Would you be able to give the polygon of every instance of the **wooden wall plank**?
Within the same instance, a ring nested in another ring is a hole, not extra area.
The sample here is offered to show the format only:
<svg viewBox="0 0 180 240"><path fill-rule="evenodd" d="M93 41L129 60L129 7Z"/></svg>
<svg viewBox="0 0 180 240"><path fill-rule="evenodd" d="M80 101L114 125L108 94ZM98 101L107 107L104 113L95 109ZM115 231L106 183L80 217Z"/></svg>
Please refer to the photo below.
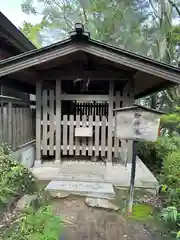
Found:
<svg viewBox="0 0 180 240"><path fill-rule="evenodd" d="M31 127L31 116L32 118L31 113L31 109L29 108L27 108L27 119L28 117L27 122L27 137L28 141L31 141L31 135L33 135L33 132L30 131Z"/></svg>
<svg viewBox="0 0 180 240"><path fill-rule="evenodd" d="M12 110L12 147L14 151L16 148L16 143L17 133L16 122L15 107L13 107Z"/></svg>
<svg viewBox="0 0 180 240"><path fill-rule="evenodd" d="M42 104L43 110L43 155L47 155L47 119L48 121L47 116L47 97L48 93L47 90L43 90L43 106Z"/></svg>
<svg viewBox="0 0 180 240"><path fill-rule="evenodd" d="M95 120L95 156L99 156L99 124L100 120L98 115L96 115Z"/></svg>
<svg viewBox="0 0 180 240"><path fill-rule="evenodd" d="M89 138L88 139L88 156L92 156L92 137L91 137ZM93 128L93 117L91 114L89 117L89 127Z"/></svg>
<svg viewBox="0 0 180 240"><path fill-rule="evenodd" d="M101 123L102 121L101 134L101 156L105 156L105 151L106 137L106 117L104 116L102 116L102 120Z"/></svg>
<svg viewBox="0 0 180 240"><path fill-rule="evenodd" d="M74 116L72 115L70 115L70 119L69 134L69 155L73 155L73 154L74 150L73 152L74 140Z"/></svg>
<svg viewBox="0 0 180 240"><path fill-rule="evenodd" d="M86 154L86 138L82 138L82 155L85 156ZM82 118L82 127L86 127L87 116L85 115L83 115Z"/></svg>
<svg viewBox="0 0 180 240"><path fill-rule="evenodd" d="M8 143L12 148L12 135L13 137L12 132L12 104L10 101L8 104Z"/></svg>
<svg viewBox="0 0 180 240"><path fill-rule="evenodd" d="M57 160L61 160L61 80L58 80L57 78L56 83L56 154L55 159Z"/></svg>
<svg viewBox="0 0 180 240"><path fill-rule="evenodd" d="M20 145L24 144L23 143L23 133L24 129L23 118L23 110L21 106L20 108L20 124L21 122L20 127Z"/></svg>
<svg viewBox="0 0 180 240"><path fill-rule="evenodd" d="M26 120L25 113L25 107L22 107L22 125L21 123L22 127L21 125L22 129L21 135L22 134L21 136L22 138L22 146L25 142L25 129L26 125L25 120Z"/></svg>
<svg viewBox="0 0 180 240"><path fill-rule="evenodd" d="M28 141L28 133L27 135L28 131L28 108L26 108L28 107L24 108L25 119L24 117L25 122L24 125L25 125L24 132L24 143L27 143Z"/></svg>
<svg viewBox="0 0 180 240"><path fill-rule="evenodd" d="M67 115L63 115L63 155L67 155L67 126L68 120Z"/></svg>
<svg viewBox="0 0 180 240"><path fill-rule="evenodd" d="M29 139L29 128L30 120L29 122L30 117L29 113L29 109L27 106L26 111L26 142L27 142L31 141Z"/></svg>
<svg viewBox="0 0 180 240"><path fill-rule="evenodd" d="M23 109L24 108L20 107L20 120L21 118L20 124L21 122L20 129L20 141L21 141L20 145L23 145L24 139L24 135L23 137L24 131L24 120Z"/></svg>
<svg viewBox="0 0 180 240"><path fill-rule="evenodd" d="M49 107L50 123L49 130L50 134L49 145L49 153L51 156L54 155L54 90L50 90L49 93Z"/></svg>
<svg viewBox="0 0 180 240"><path fill-rule="evenodd" d="M119 158L119 142L120 142L118 138L115 138L115 145L114 143L115 146L114 157ZM121 101L120 96L120 91L116 91L115 102L115 108L120 108L120 99Z"/></svg>
<svg viewBox="0 0 180 240"><path fill-rule="evenodd" d="M114 88L114 83L113 81L109 81L109 102L108 113L109 111L108 116L108 149L107 160L108 162L112 162L112 137L113 121L113 104Z"/></svg>
<svg viewBox="0 0 180 240"><path fill-rule="evenodd" d="M8 143L8 130L7 126L9 125L7 125L8 117L8 110L7 112L8 109L6 105L4 108L3 106L3 138L4 142Z"/></svg>
<svg viewBox="0 0 180 240"><path fill-rule="evenodd" d="M75 140L76 144L76 148L75 155L79 156L80 154L80 142L78 137L76 137L76 142ZM80 127L80 115L76 115L76 127Z"/></svg>
<svg viewBox="0 0 180 240"><path fill-rule="evenodd" d="M23 140L23 144L27 143L28 142L27 139L27 111L26 113L27 108L25 106L23 109L23 113L24 125Z"/></svg>
<svg viewBox="0 0 180 240"><path fill-rule="evenodd" d="M39 80L39 82L36 82L36 160L40 161L41 159L41 94L42 84Z"/></svg>
<svg viewBox="0 0 180 240"><path fill-rule="evenodd" d="M17 131L16 140L16 146L20 146L20 123L19 118L20 120L20 114L19 107L17 107L16 110L16 127Z"/></svg>
<svg viewBox="0 0 180 240"><path fill-rule="evenodd" d="M28 141L31 141L33 137L32 122L32 117L31 110L29 107L28 112Z"/></svg>

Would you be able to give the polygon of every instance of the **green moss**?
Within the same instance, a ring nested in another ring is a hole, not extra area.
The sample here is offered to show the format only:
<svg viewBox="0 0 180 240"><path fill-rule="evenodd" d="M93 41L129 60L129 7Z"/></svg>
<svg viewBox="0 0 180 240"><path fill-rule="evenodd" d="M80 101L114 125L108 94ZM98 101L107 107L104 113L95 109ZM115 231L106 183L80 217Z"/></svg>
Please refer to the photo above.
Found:
<svg viewBox="0 0 180 240"><path fill-rule="evenodd" d="M133 207L133 215L129 218L132 218L136 220L145 220L151 217L154 210L153 206L152 206L148 204L135 204Z"/></svg>

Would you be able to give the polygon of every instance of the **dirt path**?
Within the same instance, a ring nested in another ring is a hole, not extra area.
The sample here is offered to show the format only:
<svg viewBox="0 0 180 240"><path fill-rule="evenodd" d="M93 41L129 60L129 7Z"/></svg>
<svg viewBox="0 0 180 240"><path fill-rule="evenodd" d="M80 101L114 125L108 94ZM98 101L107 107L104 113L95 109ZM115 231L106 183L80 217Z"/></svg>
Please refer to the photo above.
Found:
<svg viewBox="0 0 180 240"><path fill-rule="evenodd" d="M60 200L53 200L53 206L55 215L60 215L65 222L64 239L73 240L125 240L156 240L155 236L153 236L146 230L142 224L136 223L129 221L116 212L99 209L93 208L88 207L84 202L84 198L81 198L72 196L72 197L65 198Z"/></svg>

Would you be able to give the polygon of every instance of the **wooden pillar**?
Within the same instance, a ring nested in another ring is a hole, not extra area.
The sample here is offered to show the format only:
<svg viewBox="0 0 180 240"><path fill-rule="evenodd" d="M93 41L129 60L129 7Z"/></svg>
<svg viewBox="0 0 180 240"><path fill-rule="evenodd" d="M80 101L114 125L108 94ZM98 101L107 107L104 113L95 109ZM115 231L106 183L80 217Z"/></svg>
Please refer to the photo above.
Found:
<svg viewBox="0 0 180 240"><path fill-rule="evenodd" d="M36 161L41 161L41 97L42 83L40 82L36 82Z"/></svg>
<svg viewBox="0 0 180 240"><path fill-rule="evenodd" d="M109 99L108 116L108 150L107 159L108 157L107 161L110 162L112 162L112 138L113 122L113 110L112 112L113 108L114 88L114 83L115 82L111 81L109 83Z"/></svg>
<svg viewBox="0 0 180 240"><path fill-rule="evenodd" d="M61 80L56 80L56 148L55 161L61 161Z"/></svg>
<svg viewBox="0 0 180 240"><path fill-rule="evenodd" d="M124 88L123 94L123 98L122 107L125 107L132 106L134 101L134 86L133 79L130 79L127 83ZM132 160L132 140L127 140L129 141L122 140L121 143L121 154L120 152L121 160L124 162L128 162L129 164Z"/></svg>
<svg viewBox="0 0 180 240"><path fill-rule="evenodd" d="M129 82L129 106L132 106L134 102L134 82L132 78ZM127 147L127 162L130 163L132 162L133 152L133 142L132 140L128 140Z"/></svg>
<svg viewBox="0 0 180 240"><path fill-rule="evenodd" d="M114 147L115 148L114 151L114 157L119 158L119 139L117 138L115 138L115 142ZM115 108L120 108L120 91L116 91L115 100Z"/></svg>

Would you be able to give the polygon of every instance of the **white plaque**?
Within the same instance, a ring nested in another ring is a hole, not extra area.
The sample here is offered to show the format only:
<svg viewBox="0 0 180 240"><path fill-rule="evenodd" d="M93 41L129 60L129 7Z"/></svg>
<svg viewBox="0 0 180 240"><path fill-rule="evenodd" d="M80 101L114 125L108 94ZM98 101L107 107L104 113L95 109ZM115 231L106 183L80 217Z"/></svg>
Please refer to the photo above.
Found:
<svg viewBox="0 0 180 240"><path fill-rule="evenodd" d="M75 137L92 137L92 128L90 127L76 127L75 130Z"/></svg>

